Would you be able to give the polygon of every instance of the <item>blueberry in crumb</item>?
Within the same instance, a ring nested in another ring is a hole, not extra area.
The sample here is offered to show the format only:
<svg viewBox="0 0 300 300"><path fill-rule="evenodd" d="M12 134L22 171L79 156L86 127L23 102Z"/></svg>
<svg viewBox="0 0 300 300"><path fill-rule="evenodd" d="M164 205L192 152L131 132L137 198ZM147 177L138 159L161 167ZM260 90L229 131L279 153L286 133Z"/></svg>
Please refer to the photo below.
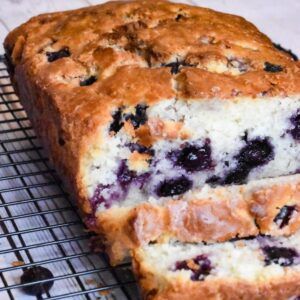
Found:
<svg viewBox="0 0 300 300"><path fill-rule="evenodd" d="M175 165L177 165L189 172L192 172L206 170L212 168L213 165L211 155L211 148L207 140L204 145L200 146L191 144L186 144L182 150L176 150L169 153L169 157L170 157L175 161Z"/></svg>
<svg viewBox="0 0 300 300"><path fill-rule="evenodd" d="M288 225L293 213L294 213L296 207L294 206L288 206L286 205L281 208L279 212L274 219L274 221L279 227L281 229L286 226Z"/></svg>
<svg viewBox="0 0 300 300"><path fill-rule="evenodd" d="M126 160L122 160L121 163L117 173L117 177L119 185L124 192L126 193L128 190L130 184L132 183L139 187L141 189L148 180L150 178L150 174L149 173L145 173L137 174L137 172L129 169L127 165Z"/></svg>
<svg viewBox="0 0 300 300"><path fill-rule="evenodd" d="M162 66L166 67L170 67L171 69L171 74L178 74L180 72L180 68L183 66L189 67L193 67L194 66L184 61L175 60L177 61L166 64L162 64Z"/></svg>
<svg viewBox="0 0 300 300"><path fill-rule="evenodd" d="M144 146L138 143L129 143L128 146L131 152L133 152L135 151L142 154L147 154L151 156L154 156L155 154L155 150L151 148Z"/></svg>
<svg viewBox="0 0 300 300"><path fill-rule="evenodd" d="M80 86L87 86L91 85L95 82L96 82L97 79L95 75L94 77L93 75L87 78L88 79L82 80L80 82Z"/></svg>
<svg viewBox="0 0 300 300"><path fill-rule="evenodd" d="M103 196L103 191L110 189L112 187L111 185L107 185L99 184L95 190L93 195L91 199L90 198L90 203L94 212L95 212L98 206L102 204L104 204L105 209L106 208L108 208L111 206L111 202Z"/></svg>
<svg viewBox="0 0 300 300"><path fill-rule="evenodd" d="M114 203L121 201L125 197L127 192L128 192L128 187L131 181L128 182L128 175L124 175L124 177L122 177L123 182L118 181L119 185L107 184L109 185L98 184L97 188L95 190L93 195L90 199L90 203L92 208L92 213L91 217L93 218L97 209L100 205L107 209L111 207Z"/></svg>
<svg viewBox="0 0 300 300"><path fill-rule="evenodd" d="M272 263L278 264L281 266L291 266L294 262L295 258L297 258L298 254L294 249L290 248L282 247L271 246L267 246L263 248L263 251L265 255L265 261L266 265L270 265Z"/></svg>
<svg viewBox="0 0 300 300"><path fill-rule="evenodd" d="M297 111L297 113L291 117L290 122L295 126L290 130L289 131L290 133L295 140L300 141L300 111Z"/></svg>
<svg viewBox="0 0 300 300"><path fill-rule="evenodd" d="M225 178L223 182L223 184L227 185L228 184L244 184L250 172L250 168L246 165L242 164L239 164L236 168L228 173Z"/></svg>
<svg viewBox="0 0 300 300"><path fill-rule="evenodd" d="M165 197L179 195L184 193L191 189L192 185L192 181L187 178L188 177L182 176L180 177L175 179L171 179L163 181L158 187L156 192L159 197Z"/></svg>
<svg viewBox="0 0 300 300"><path fill-rule="evenodd" d="M122 127L123 127L124 123L122 120L122 109L120 108L112 115L113 121L112 123L111 123L109 131L111 132L115 132L115 133L119 132Z"/></svg>
<svg viewBox="0 0 300 300"><path fill-rule="evenodd" d="M273 73L282 72L283 70L282 66L274 64L268 63L270 62L265 62L264 66L264 70L267 72Z"/></svg>
<svg viewBox="0 0 300 300"><path fill-rule="evenodd" d="M202 281L206 278L205 277L209 275L212 269L211 261L209 259L206 255L200 255L192 259L176 262L175 266L174 271L181 270L188 270L192 271L191 280L194 281Z"/></svg>
<svg viewBox="0 0 300 300"><path fill-rule="evenodd" d="M145 172L147 173L143 173L136 176L133 180L133 184L134 184L140 189L142 189L144 186L149 180L151 176L151 173L149 172Z"/></svg>
<svg viewBox="0 0 300 300"><path fill-rule="evenodd" d="M127 165L125 160L124 159L121 163L121 164L117 173L117 177L120 184L123 188L129 185L131 182L136 176L137 175L135 171L129 170L128 166Z"/></svg>
<svg viewBox="0 0 300 300"><path fill-rule="evenodd" d="M294 61L298 61L298 59L297 55L293 53L290 49L287 49L283 47L279 44L273 43L274 47L281 51L286 53L291 56Z"/></svg>
<svg viewBox="0 0 300 300"><path fill-rule="evenodd" d="M117 181L113 184L98 184L95 190L93 195L90 199L90 203L92 208L92 214L88 219L90 220L89 224L94 222L94 215L97 209L101 205L107 209L111 207L114 203L124 200L129 190L131 184L133 184L140 189L146 184L150 177L150 173L145 173L137 174L137 172L129 169L126 160L122 160L116 173Z"/></svg>
<svg viewBox="0 0 300 300"><path fill-rule="evenodd" d="M184 16L182 14L178 14L175 19L176 22L180 21Z"/></svg>
<svg viewBox="0 0 300 300"><path fill-rule="evenodd" d="M246 145L240 150L239 154L235 157L237 160L237 167L229 172L225 178L223 184L241 184L245 183L247 178L249 174L252 169L265 164L274 158L274 152L273 147L271 143L267 137L263 139L247 140Z"/></svg>
<svg viewBox="0 0 300 300"><path fill-rule="evenodd" d="M54 277L51 271L48 269L44 267L38 266L34 266L36 267L29 268L25 270L21 277L21 284L34 283L34 282L48 279L52 279ZM49 291L53 285L53 280L49 280L49 281L41 283L37 283L30 285L22 287L22 288L26 294L32 295L39 296Z"/></svg>
<svg viewBox="0 0 300 300"><path fill-rule="evenodd" d="M273 147L270 142L267 138L263 138L265 139L256 139L248 142L246 146L242 148L238 156L237 157L239 164L246 165L250 167L248 168L253 168L262 165L266 163L274 158L274 152Z"/></svg>
<svg viewBox="0 0 300 300"><path fill-rule="evenodd" d="M206 182L208 184L212 186L221 185L222 183L222 181L221 177L214 175L213 176L207 179Z"/></svg>
<svg viewBox="0 0 300 300"><path fill-rule="evenodd" d="M141 125L145 124L147 120L147 116L146 111L148 107L148 106L140 104L138 104L135 108L135 114L129 114L125 116L125 120L130 120L134 128L135 129L139 128Z"/></svg>
<svg viewBox="0 0 300 300"><path fill-rule="evenodd" d="M70 51L68 47L65 47L58 51L54 52L46 52L47 57L48 61L49 62L53 62L61 58L65 57L69 57L71 55L70 52Z"/></svg>

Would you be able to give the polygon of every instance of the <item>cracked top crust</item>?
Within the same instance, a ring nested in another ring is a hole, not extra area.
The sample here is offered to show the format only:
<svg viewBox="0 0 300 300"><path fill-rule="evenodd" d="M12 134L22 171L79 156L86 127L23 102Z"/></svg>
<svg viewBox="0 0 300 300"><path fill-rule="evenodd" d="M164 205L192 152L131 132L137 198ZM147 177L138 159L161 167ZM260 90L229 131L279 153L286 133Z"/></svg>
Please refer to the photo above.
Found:
<svg viewBox="0 0 300 300"><path fill-rule="evenodd" d="M52 94L63 93L72 95L79 93L84 95L79 102L68 100L68 108L59 105L62 110L71 111L75 108L72 104L85 106L89 98L98 99L94 105L99 106L105 100L105 107L110 103L114 106L118 103L134 104L140 101L151 102L173 97L187 98L221 98L228 99L238 96L283 96L299 93L300 67L291 56L277 49L267 37L258 31L256 27L240 17L213 11L209 9L161 1L117 1L73 11L41 15L32 19L9 34L5 41L5 45L14 65L25 65L29 73L35 80Z"/></svg>

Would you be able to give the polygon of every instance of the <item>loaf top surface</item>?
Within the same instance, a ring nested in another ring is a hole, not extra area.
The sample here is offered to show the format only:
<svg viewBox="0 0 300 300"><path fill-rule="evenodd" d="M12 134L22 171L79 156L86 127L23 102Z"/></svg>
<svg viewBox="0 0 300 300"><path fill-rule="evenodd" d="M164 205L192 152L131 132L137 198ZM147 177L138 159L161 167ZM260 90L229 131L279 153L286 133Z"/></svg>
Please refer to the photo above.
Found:
<svg viewBox="0 0 300 300"><path fill-rule="evenodd" d="M72 11L40 15L33 18L10 33L5 41L5 47L14 65L23 67L32 79L55 97L58 93L71 96L77 95L75 101L68 100L68 111L89 101L89 108L98 107L100 102L116 104L134 104L141 101L149 103L176 97L186 99L206 99L213 98L230 99L236 97L285 96L300 93L300 65L289 55L277 49L270 40L253 25L240 17L213 11L209 9L161 1L148 1L118 1ZM96 99L94 103L88 99ZM64 110L62 103L59 107Z"/></svg>

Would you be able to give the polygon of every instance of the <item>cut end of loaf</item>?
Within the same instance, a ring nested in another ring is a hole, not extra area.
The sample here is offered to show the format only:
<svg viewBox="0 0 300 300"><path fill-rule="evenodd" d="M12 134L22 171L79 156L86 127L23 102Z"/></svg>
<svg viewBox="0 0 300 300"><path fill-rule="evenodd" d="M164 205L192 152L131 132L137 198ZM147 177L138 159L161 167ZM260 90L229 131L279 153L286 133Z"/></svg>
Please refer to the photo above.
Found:
<svg viewBox="0 0 300 300"><path fill-rule="evenodd" d="M251 183L256 180L279 177L298 173L300 164L300 99L295 98L262 98L252 99L242 98L230 101L218 100L195 101L167 100L151 106L140 104L134 107L120 107L113 111L111 122L103 129L102 138L106 142L95 147L85 168L85 181L87 195L95 212L121 206L130 207L143 202L163 203L170 198L176 199L191 191L200 189L207 185L212 187Z"/></svg>

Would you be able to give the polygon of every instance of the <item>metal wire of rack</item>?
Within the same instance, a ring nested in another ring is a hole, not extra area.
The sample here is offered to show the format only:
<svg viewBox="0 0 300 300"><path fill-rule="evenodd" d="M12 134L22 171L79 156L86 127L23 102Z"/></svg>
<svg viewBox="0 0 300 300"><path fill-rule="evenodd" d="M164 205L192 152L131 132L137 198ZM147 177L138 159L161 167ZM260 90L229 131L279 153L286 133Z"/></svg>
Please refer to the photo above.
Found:
<svg viewBox="0 0 300 300"><path fill-rule="evenodd" d="M0 299L36 299L38 297L26 296L22 290L25 285L20 283L20 277L27 268L35 266L43 266L49 269L54 275L54 285L49 292L42 295L38 299L101 299L105 300L118 299L138 299L137 289L130 268L130 264L126 263L114 268L110 267L104 255L93 253L89 246L89 239L93 236L86 229L81 221L76 208L64 190L54 170L49 166L48 161L21 104L12 87L5 64L5 57L0 55ZM35 283L48 281L44 280Z"/></svg>

